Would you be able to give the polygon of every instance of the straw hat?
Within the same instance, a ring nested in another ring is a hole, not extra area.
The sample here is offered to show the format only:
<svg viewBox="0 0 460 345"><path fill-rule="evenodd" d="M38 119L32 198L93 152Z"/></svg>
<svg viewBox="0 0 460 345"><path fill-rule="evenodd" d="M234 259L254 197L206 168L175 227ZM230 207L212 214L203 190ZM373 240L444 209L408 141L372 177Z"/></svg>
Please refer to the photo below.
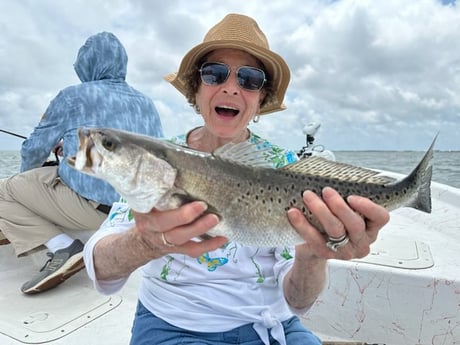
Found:
<svg viewBox="0 0 460 345"><path fill-rule="evenodd" d="M191 69L201 57L214 50L221 48L232 48L245 51L252 55L261 61L271 79L274 92L273 98L270 102L263 105L260 110L260 115L264 115L270 113L286 109L286 107L283 103L284 96L290 79L290 70L283 58L269 49L268 41L256 22L250 17L238 14L229 14L222 20L210 29L204 38L203 43L199 44L190 50L183 58L177 73L171 73L164 78L185 95L184 78L185 73Z"/></svg>

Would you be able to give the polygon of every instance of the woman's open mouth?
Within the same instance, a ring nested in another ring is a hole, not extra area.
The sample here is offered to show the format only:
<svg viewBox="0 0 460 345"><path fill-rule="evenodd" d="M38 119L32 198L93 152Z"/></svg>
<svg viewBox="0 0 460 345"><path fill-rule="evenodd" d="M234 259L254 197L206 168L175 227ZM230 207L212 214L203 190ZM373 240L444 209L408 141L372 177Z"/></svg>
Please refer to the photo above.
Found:
<svg viewBox="0 0 460 345"><path fill-rule="evenodd" d="M222 116L229 117L233 117L239 114L240 111L238 109L230 107L223 106L219 106L215 108L216 113Z"/></svg>

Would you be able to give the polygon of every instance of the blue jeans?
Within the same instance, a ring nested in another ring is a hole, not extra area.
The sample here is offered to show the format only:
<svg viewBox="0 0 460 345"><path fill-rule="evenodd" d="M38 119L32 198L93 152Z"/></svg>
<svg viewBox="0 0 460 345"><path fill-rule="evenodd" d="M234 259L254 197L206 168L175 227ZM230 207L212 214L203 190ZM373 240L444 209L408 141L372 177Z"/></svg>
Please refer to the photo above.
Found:
<svg viewBox="0 0 460 345"><path fill-rule="evenodd" d="M157 317L146 309L139 301L132 329L132 337L129 345L228 345L232 344L247 345L263 345L263 343L252 326L252 324L245 325L226 332L207 333L190 331L176 327L168 323ZM321 345L321 340L303 326L298 318L294 316L286 321L282 322L286 338L287 345ZM270 336L270 344L274 345L280 344Z"/></svg>

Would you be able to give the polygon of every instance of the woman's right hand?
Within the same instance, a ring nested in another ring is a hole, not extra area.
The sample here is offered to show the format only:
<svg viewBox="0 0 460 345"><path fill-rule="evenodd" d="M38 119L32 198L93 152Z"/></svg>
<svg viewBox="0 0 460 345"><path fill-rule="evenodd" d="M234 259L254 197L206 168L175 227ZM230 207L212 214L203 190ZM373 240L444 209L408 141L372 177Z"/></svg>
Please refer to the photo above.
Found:
<svg viewBox="0 0 460 345"><path fill-rule="evenodd" d="M154 209L148 213L138 213L133 211L136 225L134 230L147 247L151 248L153 256L161 255L162 256L171 253L181 253L193 257L197 257L206 252L214 250L224 245L229 239L219 236L197 241L195 238L205 234L219 223L219 219L215 214L205 213L207 206L204 202L196 201L183 205L176 209L161 211Z"/></svg>

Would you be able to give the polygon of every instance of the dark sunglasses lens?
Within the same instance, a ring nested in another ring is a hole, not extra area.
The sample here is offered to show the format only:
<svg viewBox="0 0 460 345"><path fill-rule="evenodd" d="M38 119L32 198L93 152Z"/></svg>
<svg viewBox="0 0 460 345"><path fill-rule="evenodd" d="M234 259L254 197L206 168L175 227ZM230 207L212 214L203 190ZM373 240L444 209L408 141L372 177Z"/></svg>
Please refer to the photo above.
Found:
<svg viewBox="0 0 460 345"><path fill-rule="evenodd" d="M249 67L240 67L237 73L238 82L241 87L248 90L260 90L265 82L265 76L263 71L255 68Z"/></svg>
<svg viewBox="0 0 460 345"><path fill-rule="evenodd" d="M222 84L227 78L229 73L229 69L226 65L213 63L204 63L201 69L201 78L204 83L210 85L215 85Z"/></svg>

